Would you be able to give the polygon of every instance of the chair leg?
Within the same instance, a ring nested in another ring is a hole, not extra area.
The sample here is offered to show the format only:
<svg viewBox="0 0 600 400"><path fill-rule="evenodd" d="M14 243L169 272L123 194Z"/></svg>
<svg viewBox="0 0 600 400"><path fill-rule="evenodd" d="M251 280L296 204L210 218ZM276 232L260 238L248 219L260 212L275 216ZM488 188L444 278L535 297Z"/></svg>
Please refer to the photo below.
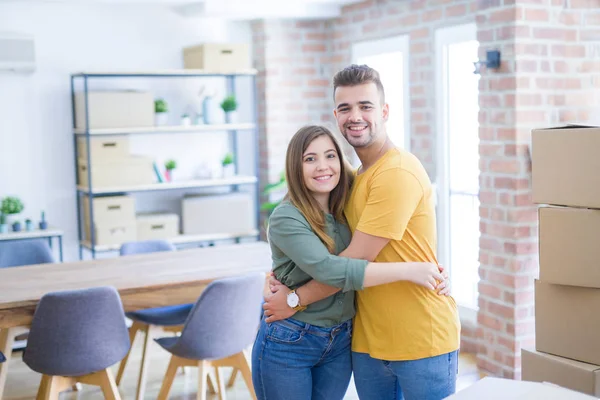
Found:
<svg viewBox="0 0 600 400"><path fill-rule="evenodd" d="M110 369L106 369L97 372L75 378L79 382L91 385L99 386L103 393L106 400L122 400L119 392L111 370Z"/></svg>
<svg viewBox="0 0 600 400"><path fill-rule="evenodd" d="M157 400L167 400L169 393L177 372L177 370L180 365L176 356L171 356L171 358L158 396Z"/></svg>
<svg viewBox="0 0 600 400"><path fill-rule="evenodd" d="M144 396L145 389L147 377L147 371L149 355L149 347L151 342L152 326L147 325L143 328L145 332L144 342L140 367L136 397L136 400L143 400Z"/></svg>
<svg viewBox="0 0 600 400"><path fill-rule="evenodd" d="M236 378L239 370L238 369L234 367L232 370L230 377L227 384L227 388L229 388L233 387Z"/></svg>
<svg viewBox="0 0 600 400"><path fill-rule="evenodd" d="M206 393L207 377L209 372L210 362L202 360L198 361L198 385L197 400L206 400Z"/></svg>
<svg viewBox="0 0 600 400"><path fill-rule="evenodd" d="M116 378L116 384L119 385L123 377L124 371L129 357L133 348L134 341L137 333L142 327L143 329L144 324L137 322L133 322L133 323L129 330L130 348L125 357L121 360Z"/></svg>
<svg viewBox="0 0 600 400"><path fill-rule="evenodd" d="M218 390L218 394L219 400L226 400L226 396L225 387L222 375L220 370L218 366L215 366L214 368ZM210 374L209 377L210 379Z"/></svg>
<svg viewBox="0 0 600 400"><path fill-rule="evenodd" d="M240 371L247 386L250 393L252 399L257 400L256 393L255 393L252 381L252 376L248 356L245 352L241 352L232 356L235 362L236 366Z"/></svg>
<svg viewBox="0 0 600 400"><path fill-rule="evenodd" d="M59 394L70 387L75 383L75 379L68 377L54 376L42 375L42 377L38 391L37 395L36 400L59 400Z"/></svg>

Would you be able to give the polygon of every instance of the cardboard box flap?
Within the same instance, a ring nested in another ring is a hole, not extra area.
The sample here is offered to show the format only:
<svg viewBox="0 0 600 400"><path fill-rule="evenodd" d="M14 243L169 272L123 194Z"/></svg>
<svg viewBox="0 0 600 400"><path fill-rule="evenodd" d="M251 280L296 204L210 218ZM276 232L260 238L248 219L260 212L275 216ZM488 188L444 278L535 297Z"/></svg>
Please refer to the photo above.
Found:
<svg viewBox="0 0 600 400"><path fill-rule="evenodd" d="M590 400L596 398L585 394L566 389L550 383L543 383L520 381L498 378L487 377L445 399L452 400L503 400L507 399L518 400L542 399L547 400Z"/></svg>
<svg viewBox="0 0 600 400"><path fill-rule="evenodd" d="M523 381L542 382L547 381L569 389L596 396L600 396L600 366L553 355L531 349L522 349L521 355L522 363L522 377Z"/></svg>

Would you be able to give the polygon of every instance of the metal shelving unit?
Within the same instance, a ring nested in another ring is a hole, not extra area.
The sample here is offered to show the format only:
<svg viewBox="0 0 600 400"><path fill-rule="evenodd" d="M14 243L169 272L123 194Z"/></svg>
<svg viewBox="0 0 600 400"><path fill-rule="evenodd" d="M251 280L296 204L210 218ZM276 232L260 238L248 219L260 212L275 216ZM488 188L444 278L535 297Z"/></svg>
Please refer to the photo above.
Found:
<svg viewBox="0 0 600 400"><path fill-rule="evenodd" d="M243 238L260 238L259 169L258 127L256 122L248 123L234 123L182 126L165 126L130 128L89 129L88 123L89 119L89 81L93 79L132 78L223 78L226 84L227 94L236 94L235 80L239 77L250 77L252 81L254 122L258 120L256 84L256 70L233 71L229 73L217 73L198 70L162 70L158 71L118 72L86 72L71 74L72 113L76 177L78 182L78 152L77 139L83 137L86 141L87 172L88 185L76 185L79 256L83 260L83 251L88 250L94 259L97 253L118 251L121 245L96 245L94 223L94 201L87 202L90 221L90 237L86 239L84 234L85 224L83 213L82 196L97 197L111 195L119 195L131 193L164 191L216 187L231 187L233 191L237 191L240 185L254 185L255 189L254 204L256 212L256 228L250 231L233 234L195 235L179 235L168 240L176 245L183 245L233 239L239 242ZM235 176L221 179L192 180L179 182L170 182L131 186L93 187L90 138L100 136L120 135L184 133L193 134L201 134L208 132L226 132L230 135L235 162ZM245 131L254 132L254 175L237 175L239 165L237 133ZM84 105L86 129L76 129L75 102L75 85L77 80L83 80Z"/></svg>

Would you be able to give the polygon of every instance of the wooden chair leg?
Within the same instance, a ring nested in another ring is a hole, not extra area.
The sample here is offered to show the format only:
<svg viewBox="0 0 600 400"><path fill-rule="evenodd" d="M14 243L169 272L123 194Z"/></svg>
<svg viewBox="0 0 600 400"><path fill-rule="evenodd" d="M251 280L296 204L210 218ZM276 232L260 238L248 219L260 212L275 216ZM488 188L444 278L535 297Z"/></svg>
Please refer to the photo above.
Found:
<svg viewBox="0 0 600 400"><path fill-rule="evenodd" d="M124 371L129 357L131 353L136 335L139 330L143 328L144 324L137 322L133 322L132 326L130 327L129 332L130 348L125 357L121 360L116 378L116 384L119 385L123 377Z"/></svg>
<svg viewBox="0 0 600 400"><path fill-rule="evenodd" d="M0 330L0 351L5 355L6 359L5 363L0 363L0 399L2 399L3 391L5 386L6 380L8 374L8 370L11 360L12 349L14 340L14 335L16 331L16 328L5 328Z"/></svg>
<svg viewBox="0 0 600 400"><path fill-rule="evenodd" d="M216 381L218 389L218 394L219 400L226 400L226 396L225 387L221 371L218 366L215 366L214 369L216 377Z"/></svg>
<svg viewBox="0 0 600 400"><path fill-rule="evenodd" d="M206 400L207 384L207 377L209 372L210 362L202 360L198 362L198 385L197 400Z"/></svg>
<svg viewBox="0 0 600 400"><path fill-rule="evenodd" d="M42 375L42 377L38 391L37 395L36 400L59 400L59 394L70 387L75 383L75 379L68 377L54 376Z"/></svg>
<svg viewBox="0 0 600 400"><path fill-rule="evenodd" d="M230 377L227 384L227 388L229 388L233 387L236 377L237 379L238 369L234 367L232 370Z"/></svg>
<svg viewBox="0 0 600 400"><path fill-rule="evenodd" d="M255 393L253 385L249 359L247 353L241 352L233 356L236 366L240 371L247 386L250 393L252 399L257 400L256 393Z"/></svg>
<svg viewBox="0 0 600 400"><path fill-rule="evenodd" d="M144 328L145 333L144 342L142 353L142 357L140 367L136 397L136 400L143 400L144 396L145 389L147 377L147 373L149 354L149 349L151 341L152 327L153 326L147 325Z"/></svg>
<svg viewBox="0 0 600 400"><path fill-rule="evenodd" d="M157 400L167 400L171 388L177 372L178 368L180 365L178 362L178 358L172 355L171 358L158 396Z"/></svg>
<svg viewBox="0 0 600 400"><path fill-rule="evenodd" d="M110 369L106 369L99 373L100 381L100 386L103 392L104 396L106 400L121 400L121 397L111 370Z"/></svg>

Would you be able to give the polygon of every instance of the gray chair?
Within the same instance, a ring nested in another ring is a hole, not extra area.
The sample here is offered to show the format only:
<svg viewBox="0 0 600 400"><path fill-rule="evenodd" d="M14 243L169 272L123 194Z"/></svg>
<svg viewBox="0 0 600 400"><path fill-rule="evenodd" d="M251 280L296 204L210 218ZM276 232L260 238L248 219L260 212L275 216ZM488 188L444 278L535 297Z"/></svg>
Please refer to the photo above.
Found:
<svg viewBox="0 0 600 400"><path fill-rule="evenodd" d="M106 399L121 399L109 367L120 361L126 354L130 346L127 328L123 315L123 307L118 292L113 287L98 287L86 289L48 293L42 297L34 313L27 346L23 355L23 361L33 370L43 375L38 393L38 398L57 400L60 392L71 387L77 383L91 384L100 386Z"/></svg>
<svg viewBox="0 0 600 400"><path fill-rule="evenodd" d="M20 241L13 241L5 243L0 243L0 268L12 267L48 263L54 263L55 259L49 246L45 240L22 240Z"/></svg>
<svg viewBox="0 0 600 400"><path fill-rule="evenodd" d="M245 276L222 279L210 283L200 296L184 325L181 336L155 339L161 346L172 354L170 362L158 397L159 400L166 400L178 368L184 366L195 366L199 368L198 399L205 399L207 379L211 365L216 367L217 373L216 379L221 400L225 395L224 382L217 367L230 366L240 370L252 397L256 399L252 383L251 372L247 355L244 351L253 343L259 322L260 306L263 298L264 274L252 274Z"/></svg>
<svg viewBox="0 0 600 400"><path fill-rule="evenodd" d="M140 400L144 398L148 364L148 355L151 333L157 327L179 333L194 304L182 304L172 306L144 309L126 313L126 316L134 322L129 330L132 347L138 332L142 332L144 336L144 344L143 348L137 387L136 399ZM148 240L123 243L120 249L121 256L162 252L175 251L176 249L172 244L164 240ZM119 366L116 378L117 386L121 383L131 350L130 350Z"/></svg>
<svg viewBox="0 0 600 400"><path fill-rule="evenodd" d="M6 358L2 352L0 352L0 363L5 362L6 360Z"/></svg>

